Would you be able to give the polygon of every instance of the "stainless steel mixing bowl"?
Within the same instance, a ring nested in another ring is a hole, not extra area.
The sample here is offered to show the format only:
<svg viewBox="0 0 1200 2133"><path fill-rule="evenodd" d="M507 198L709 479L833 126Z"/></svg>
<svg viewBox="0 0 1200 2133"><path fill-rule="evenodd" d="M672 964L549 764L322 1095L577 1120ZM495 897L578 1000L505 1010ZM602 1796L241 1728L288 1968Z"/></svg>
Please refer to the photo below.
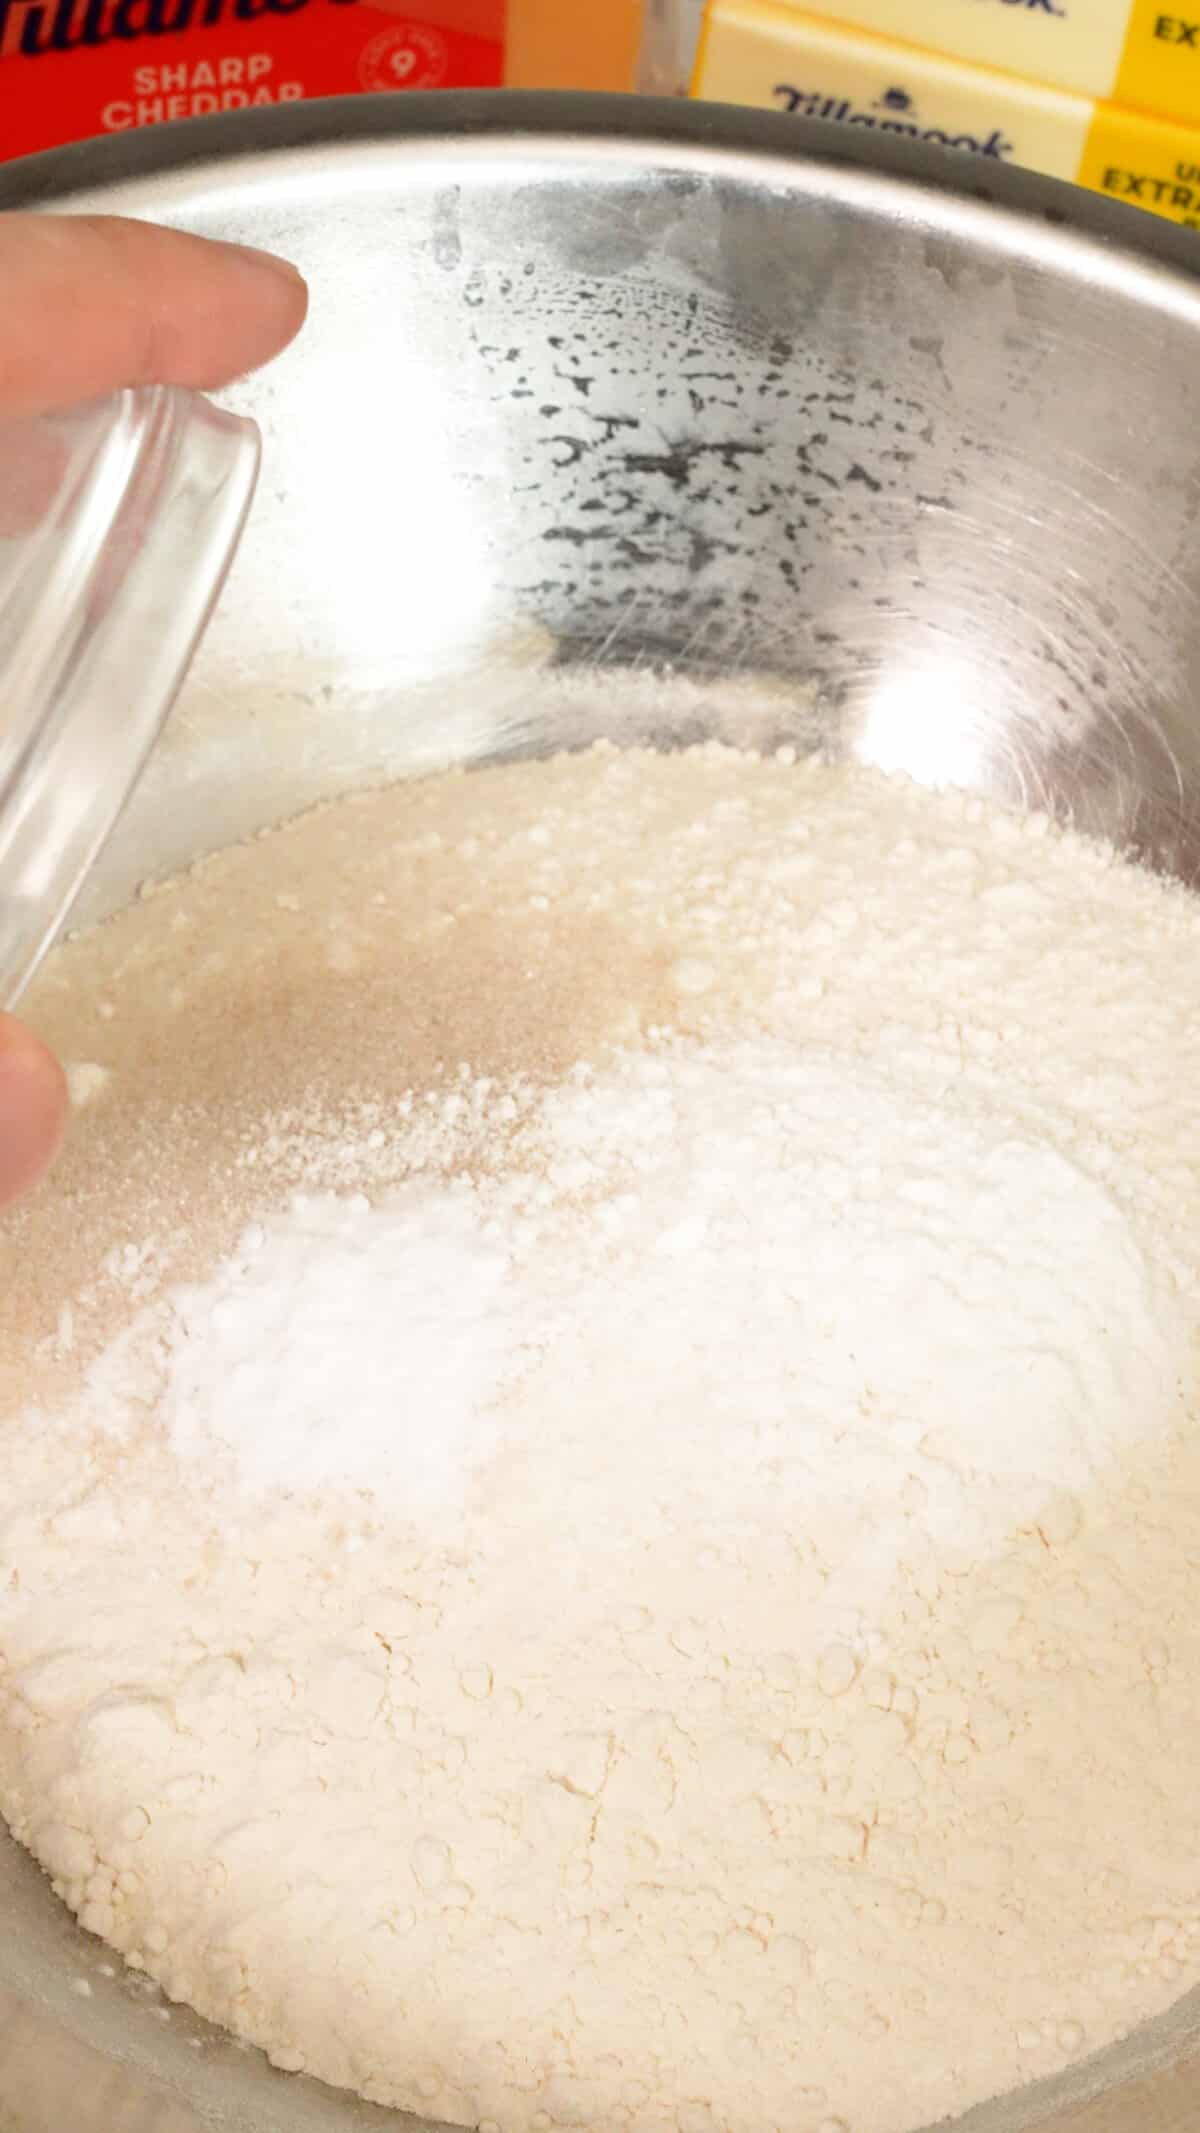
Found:
<svg viewBox="0 0 1200 2133"><path fill-rule="evenodd" d="M556 98L525 102L445 97L288 108L66 152L0 172L0 205L105 206L280 248L300 260L315 288L310 330L280 365L233 396L265 432L265 474L252 526L222 609L168 735L89 893L93 913L121 903L137 881L342 787L418 767L578 742L600 731L678 741L713 732L768 746L789 741L1059 809L1194 879L1200 876L1200 238L999 169L982 197L978 165L754 115ZM0 1842L0 2133L347 2133L399 2120L285 2075L110 1970L16 1847ZM971 2133L1183 2133L1200 2125L1199 1996L1070 2078L973 2113ZM666 663L694 685L656 691L647 676Z"/></svg>

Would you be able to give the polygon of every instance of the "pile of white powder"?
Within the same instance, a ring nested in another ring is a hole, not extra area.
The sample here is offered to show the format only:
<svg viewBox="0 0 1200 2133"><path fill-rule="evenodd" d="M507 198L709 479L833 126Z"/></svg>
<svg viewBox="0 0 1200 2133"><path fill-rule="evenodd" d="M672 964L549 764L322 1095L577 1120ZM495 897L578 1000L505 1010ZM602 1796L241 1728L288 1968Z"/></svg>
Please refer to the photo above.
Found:
<svg viewBox="0 0 1200 2133"><path fill-rule="evenodd" d="M372 2099L514 2133L600 2125L668 2133L901 2133L1085 2056L1200 1981L1200 1814L1185 1747L1200 1719L1194 1564L1200 1551L1200 1176L1200 909L1083 841L894 781L707 750L670 758L605 752L349 801L203 869L57 958L39 1005L89 1099L59 1199L21 1217L0 1328L0 1457L0 1807L86 1924L164 1986L272 2053ZM45 1386L34 1409L18 1365L34 1326ZM198 1232L176 1210L204 1173L211 1205ZM163 1155L129 1175L137 1134Z"/></svg>

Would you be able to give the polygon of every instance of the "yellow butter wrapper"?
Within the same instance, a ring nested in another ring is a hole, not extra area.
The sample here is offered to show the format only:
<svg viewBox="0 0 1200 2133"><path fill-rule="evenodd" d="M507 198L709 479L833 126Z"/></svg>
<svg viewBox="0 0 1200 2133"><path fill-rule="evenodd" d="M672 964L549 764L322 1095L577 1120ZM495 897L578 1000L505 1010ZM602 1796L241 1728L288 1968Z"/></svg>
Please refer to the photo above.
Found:
<svg viewBox="0 0 1200 2133"><path fill-rule="evenodd" d="M995 68L1095 98L1200 123L1200 0L919 0L822 0L817 11L831 21L892 38L974 64Z"/></svg>
<svg viewBox="0 0 1200 2133"><path fill-rule="evenodd" d="M709 0L691 90L698 97L746 104L927 142L1074 182L1194 228L1200 227L1200 128L1104 102L867 33L856 33L825 17L802 13L786 0Z"/></svg>

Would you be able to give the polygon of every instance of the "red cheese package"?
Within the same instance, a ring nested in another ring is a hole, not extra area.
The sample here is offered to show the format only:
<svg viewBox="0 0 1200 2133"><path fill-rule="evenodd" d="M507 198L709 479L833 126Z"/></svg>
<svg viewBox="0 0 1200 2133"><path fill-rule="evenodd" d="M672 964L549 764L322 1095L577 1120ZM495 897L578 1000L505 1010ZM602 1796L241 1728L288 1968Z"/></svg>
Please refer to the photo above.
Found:
<svg viewBox="0 0 1200 2133"><path fill-rule="evenodd" d="M495 86L503 81L507 0L0 0L0 160L72 141L187 118L353 92Z"/></svg>

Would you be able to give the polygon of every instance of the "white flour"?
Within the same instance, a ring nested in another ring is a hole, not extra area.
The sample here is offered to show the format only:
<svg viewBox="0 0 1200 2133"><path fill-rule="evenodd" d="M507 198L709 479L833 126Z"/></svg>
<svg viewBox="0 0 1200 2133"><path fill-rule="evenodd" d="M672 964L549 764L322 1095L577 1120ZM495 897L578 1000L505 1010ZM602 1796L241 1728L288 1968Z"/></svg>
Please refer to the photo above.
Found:
<svg viewBox="0 0 1200 2133"><path fill-rule="evenodd" d="M129 1387L158 1413L178 1454L203 1465L226 1453L237 1481L254 1492L367 1490L430 1538L452 1538L471 1490L484 1516L510 1508L489 1469L521 1458L538 1489L570 1487L579 1525L602 1531L634 1493L703 1509L717 1487L730 1531L783 1514L824 1532L833 1518L862 1528L864 1553L843 1565L831 1588L853 1621L883 1597L915 1523L920 1546L981 1550L1041 1509L1050 1492L1086 1488L1131 1440L1176 1424L1191 1327L1149 1233L1082 1169L989 1113L921 1101L862 1066L765 1041L644 1056L550 1094L525 1121L516 1170L398 1188L373 1207L367 1197L296 1198L286 1212L248 1229L214 1277L149 1310L92 1375L97 1425L128 1428Z"/></svg>
<svg viewBox="0 0 1200 2133"><path fill-rule="evenodd" d="M10 1492L0 1524L0 1805L86 1923L181 1998L327 2080L468 2125L901 2133L1085 2055L1200 1980L1200 1815L1185 1746L1200 1722L1198 1375L1200 1294L1200 914L1190 902L1071 839L868 777L707 755L528 767L333 810L109 929L113 974L154 922L172 984L171 935L237 906L250 985L293 854L366 1001L354 1036L378 1068L397 1028L366 982L397 936L512 896L504 987L541 913L612 912L619 942L539 1009L558 1048L552 1071L461 1071L473 1017L503 1016L499 992L445 1010L412 1099L291 1102L231 1143L232 1206L255 1206L185 1281L183 1245L147 1222L73 1303L39 1289L56 1385L84 1371L59 1420L0 1420ZM92 1027L75 1038L105 1075L87 1114L94 1168L120 1143L119 1094L135 1070ZM411 810L413 885L379 871L331 899L335 844L394 851L387 810Z"/></svg>

